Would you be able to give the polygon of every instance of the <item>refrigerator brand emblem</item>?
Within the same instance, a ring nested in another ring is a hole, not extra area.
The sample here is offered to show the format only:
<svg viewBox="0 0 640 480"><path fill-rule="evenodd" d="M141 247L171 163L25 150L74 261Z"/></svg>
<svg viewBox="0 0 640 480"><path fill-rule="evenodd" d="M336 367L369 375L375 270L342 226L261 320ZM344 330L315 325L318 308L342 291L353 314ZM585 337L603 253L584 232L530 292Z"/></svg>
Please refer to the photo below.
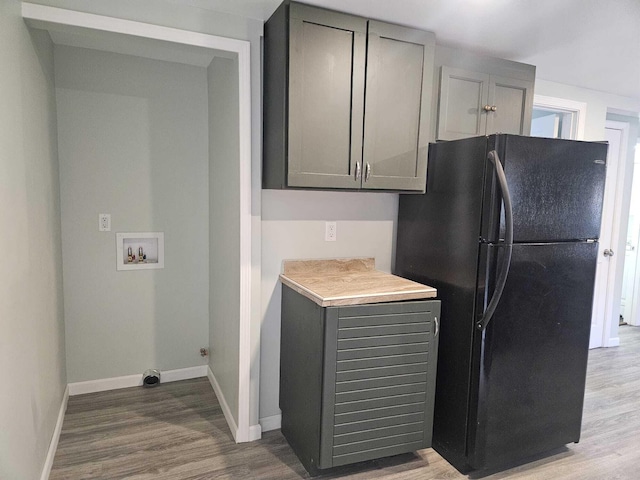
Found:
<svg viewBox="0 0 640 480"><path fill-rule="evenodd" d="M600 159L596 159L595 161L594 159L594 163L599 164L605 164L605 161Z"/></svg>

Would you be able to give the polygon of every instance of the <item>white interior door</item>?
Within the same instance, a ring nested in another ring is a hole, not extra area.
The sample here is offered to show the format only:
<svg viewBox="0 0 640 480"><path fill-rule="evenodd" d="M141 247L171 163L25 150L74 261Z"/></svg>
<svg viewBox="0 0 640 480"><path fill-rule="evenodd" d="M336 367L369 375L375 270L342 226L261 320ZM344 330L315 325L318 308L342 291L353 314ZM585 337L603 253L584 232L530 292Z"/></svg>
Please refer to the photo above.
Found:
<svg viewBox="0 0 640 480"><path fill-rule="evenodd" d="M621 302L621 314L625 322L629 323L632 318L632 312L634 296L634 287L636 275L637 243L637 235L633 235L633 231L628 231L628 236L625 253L625 265L623 278Z"/></svg>
<svg viewBox="0 0 640 480"><path fill-rule="evenodd" d="M599 244L599 252L597 264L590 342L590 348L609 346L609 341L612 321L618 322L618 318L613 319L614 311L618 312L618 301L614 299L614 287L616 275L617 255L624 252L616 252L614 246L618 245L618 240L621 221L621 208L623 184L623 175L620 168L624 160L622 156L626 153L627 123L607 121L605 131L605 138L609 143L607 162L607 174L605 188L602 220Z"/></svg>
<svg viewBox="0 0 640 480"><path fill-rule="evenodd" d="M637 145L635 155L632 188L626 244L624 273L623 280L621 304L621 311L625 321L631 325L640 325L640 257L638 250L640 246L640 144Z"/></svg>

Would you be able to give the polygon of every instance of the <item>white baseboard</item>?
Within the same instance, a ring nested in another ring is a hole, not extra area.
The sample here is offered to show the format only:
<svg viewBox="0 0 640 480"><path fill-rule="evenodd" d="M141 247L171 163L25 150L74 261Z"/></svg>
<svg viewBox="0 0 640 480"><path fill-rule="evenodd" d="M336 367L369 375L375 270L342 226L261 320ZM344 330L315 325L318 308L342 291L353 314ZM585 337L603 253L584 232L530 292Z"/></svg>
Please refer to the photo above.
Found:
<svg viewBox="0 0 640 480"><path fill-rule="evenodd" d="M262 438L262 429L260 424L255 424L257 425L251 425L249 428L249 437L248 441L250 442L258 440Z"/></svg>
<svg viewBox="0 0 640 480"><path fill-rule="evenodd" d="M224 395L218 382L210 367L206 366L207 370L207 376L212 387L215 393L233 437L235 441L237 441L238 435L238 427L233 417L232 413Z"/></svg>
<svg viewBox="0 0 640 480"><path fill-rule="evenodd" d="M65 389L57 420L43 468L40 479L43 480L48 480L50 474L58 444L66 411L69 395L69 385Z"/></svg>
<svg viewBox="0 0 640 480"><path fill-rule="evenodd" d="M191 379L196 378L206 377L207 375L208 365L202 365L200 366L191 367L180 369L164 371L161 371L161 383L178 381Z"/></svg>
<svg viewBox="0 0 640 480"><path fill-rule="evenodd" d="M615 338L610 338L605 346L606 347L616 347L620 345L620 341L619 337L613 337Z"/></svg>
<svg viewBox="0 0 640 480"><path fill-rule="evenodd" d="M124 376L70 383L68 386L70 396L85 394L131 387L141 386L143 381L142 374ZM207 377L207 364L201 366L191 367L180 369L161 371L161 383L177 381L203 377Z"/></svg>
<svg viewBox="0 0 640 480"><path fill-rule="evenodd" d="M259 423L260 421L261 428L263 432L280 429L281 427L281 414L277 414L272 416L260 418Z"/></svg>

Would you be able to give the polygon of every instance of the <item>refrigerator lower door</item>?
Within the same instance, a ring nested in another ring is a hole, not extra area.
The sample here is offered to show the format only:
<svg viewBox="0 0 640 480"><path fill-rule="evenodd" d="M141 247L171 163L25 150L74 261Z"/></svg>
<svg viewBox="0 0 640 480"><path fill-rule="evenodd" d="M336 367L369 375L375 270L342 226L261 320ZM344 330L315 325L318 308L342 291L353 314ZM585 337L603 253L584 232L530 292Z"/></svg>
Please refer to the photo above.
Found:
<svg viewBox="0 0 640 480"><path fill-rule="evenodd" d="M474 341L474 361L471 390L478 397L471 400L468 447L469 464L476 469L502 466L579 440L584 395L597 249L597 243L514 244L509 275L501 300L489 325L484 332L477 332ZM478 280L481 287L486 283L491 291L492 271L500 263L501 247L482 245L482 258L486 263L489 274ZM477 301L486 304L485 294L479 293Z"/></svg>

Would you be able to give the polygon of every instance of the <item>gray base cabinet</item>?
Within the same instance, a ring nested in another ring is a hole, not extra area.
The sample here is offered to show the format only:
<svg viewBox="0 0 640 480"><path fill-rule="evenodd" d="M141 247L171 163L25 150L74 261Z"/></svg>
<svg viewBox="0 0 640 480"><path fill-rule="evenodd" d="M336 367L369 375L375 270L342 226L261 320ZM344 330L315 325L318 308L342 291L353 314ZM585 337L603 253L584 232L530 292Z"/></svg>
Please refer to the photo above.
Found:
<svg viewBox="0 0 640 480"><path fill-rule="evenodd" d="M424 191L431 104L435 34L297 3L285 1L265 24L264 65L263 188L277 188Z"/></svg>
<svg viewBox="0 0 640 480"><path fill-rule="evenodd" d="M428 300L323 308L283 284L282 305L280 382L280 407L282 411L282 432L301 462L311 474L317 474L318 470L413 451L431 446L438 340L439 300Z"/></svg>

